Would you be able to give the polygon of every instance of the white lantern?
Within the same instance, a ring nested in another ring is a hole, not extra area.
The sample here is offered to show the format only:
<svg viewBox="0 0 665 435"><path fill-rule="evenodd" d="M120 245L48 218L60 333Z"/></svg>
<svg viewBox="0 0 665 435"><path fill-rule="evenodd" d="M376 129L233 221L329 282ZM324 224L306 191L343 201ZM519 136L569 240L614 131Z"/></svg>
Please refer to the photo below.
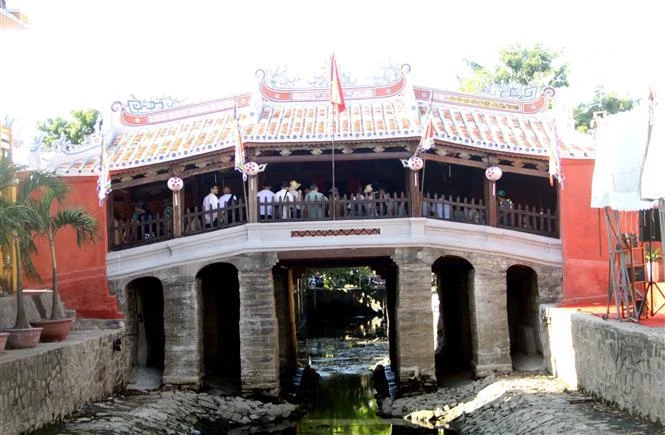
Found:
<svg viewBox="0 0 665 435"><path fill-rule="evenodd" d="M167 185L169 189L175 192L180 191L184 187L184 183L182 179L178 177L172 177L168 180Z"/></svg>
<svg viewBox="0 0 665 435"><path fill-rule="evenodd" d="M421 170L424 164L423 160L419 157L414 155L408 159L407 164L410 170L415 171Z"/></svg>
<svg viewBox="0 0 665 435"><path fill-rule="evenodd" d="M492 166L487 168L485 174L487 179L493 182L495 182L499 180L502 176L502 169L497 166Z"/></svg>
<svg viewBox="0 0 665 435"><path fill-rule="evenodd" d="M254 176L258 174L261 170L260 166L255 162L251 161L245 164L244 168L245 174L249 175L250 176Z"/></svg>
<svg viewBox="0 0 665 435"><path fill-rule="evenodd" d="M167 181L167 185L170 190L174 193L173 197L174 201L174 206L178 206L178 196L177 192L179 192L184 187L184 183L182 179L176 176L172 177Z"/></svg>

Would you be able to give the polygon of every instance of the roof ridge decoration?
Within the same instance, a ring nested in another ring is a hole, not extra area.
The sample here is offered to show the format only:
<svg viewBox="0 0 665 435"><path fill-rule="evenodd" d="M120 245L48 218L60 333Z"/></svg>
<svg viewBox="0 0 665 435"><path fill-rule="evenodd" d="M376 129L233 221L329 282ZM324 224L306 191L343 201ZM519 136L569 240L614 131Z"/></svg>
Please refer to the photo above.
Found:
<svg viewBox="0 0 665 435"><path fill-rule="evenodd" d="M553 98L555 94L554 88L550 87L545 87L540 95L533 99L528 101L520 100L514 100L468 94L424 87L414 86L416 100L419 101L448 104L485 109L489 110L528 114L534 114L546 110L549 106L549 100Z"/></svg>
<svg viewBox="0 0 665 435"><path fill-rule="evenodd" d="M264 99L273 102L320 102L329 101L329 88L277 88L269 85L265 79L266 75L264 69L258 69L255 74L260 81L259 85L260 93ZM411 68L409 64L403 64L401 68L401 73L398 80L394 82L386 84L347 87L343 87L344 99L349 100L384 98L396 96L406 88L406 74L410 72Z"/></svg>
<svg viewBox="0 0 665 435"><path fill-rule="evenodd" d="M136 114L127 110L119 100L110 105L113 112L120 112L120 117L121 121L124 125L133 127L151 125L180 120L193 117L207 115L237 108L239 109L250 106L251 95L250 92L238 95L176 107L144 114Z"/></svg>

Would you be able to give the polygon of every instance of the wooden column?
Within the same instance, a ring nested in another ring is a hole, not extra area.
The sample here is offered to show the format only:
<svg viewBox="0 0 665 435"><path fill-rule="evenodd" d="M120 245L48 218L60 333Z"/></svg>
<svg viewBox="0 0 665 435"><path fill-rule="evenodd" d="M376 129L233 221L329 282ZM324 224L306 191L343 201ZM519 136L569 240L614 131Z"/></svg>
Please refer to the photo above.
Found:
<svg viewBox="0 0 665 435"><path fill-rule="evenodd" d="M173 229L173 233L174 237L181 237L183 230L183 202L184 198L183 191L181 190L179 191L173 191L172 199L173 205L172 221Z"/></svg>
<svg viewBox="0 0 665 435"><path fill-rule="evenodd" d="M257 200L258 186L258 176L249 176L247 184L248 184L247 203L247 218L249 223L254 223L258 222L258 204Z"/></svg>
<svg viewBox="0 0 665 435"><path fill-rule="evenodd" d="M485 176L484 181L484 201L486 206L487 212L487 225L496 227L498 223L498 203L496 195L496 189L495 182L491 181ZM493 166L496 165L496 159L497 158L490 156L489 161L489 166Z"/></svg>
<svg viewBox="0 0 665 435"><path fill-rule="evenodd" d="M419 180L420 176L420 171L413 171L407 168L408 176L408 190L410 209L410 217L421 217L421 202L420 184Z"/></svg>

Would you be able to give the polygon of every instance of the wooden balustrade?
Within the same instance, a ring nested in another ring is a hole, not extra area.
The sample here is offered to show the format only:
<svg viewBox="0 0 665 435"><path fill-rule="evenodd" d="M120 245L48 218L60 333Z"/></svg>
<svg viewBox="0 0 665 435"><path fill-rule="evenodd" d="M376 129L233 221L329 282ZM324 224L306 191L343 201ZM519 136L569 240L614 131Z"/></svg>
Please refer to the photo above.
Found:
<svg viewBox="0 0 665 435"><path fill-rule="evenodd" d="M427 194L423 199L422 204L422 216L425 217L473 224L484 225L487 223L487 211L486 206L481 199L477 200L473 198L469 199L465 197L461 198L458 196L454 197L450 194L447 198L443 195L431 195Z"/></svg>
<svg viewBox="0 0 665 435"><path fill-rule="evenodd" d="M265 223L276 222L403 218L408 217L409 205L409 197L403 192L378 196L350 196L334 197L321 201L267 201L258 203L258 222ZM118 250L174 238L172 216L151 215L146 213L140 220L114 220L110 225L110 250ZM488 206L480 199L427 194L422 199L421 217L480 225L488 225ZM552 237L559 237L558 218L551 210L514 203L511 209L498 208L498 227ZM247 205L241 200L214 210L204 211L196 207L183 213L183 236L187 236L244 224L248 222Z"/></svg>

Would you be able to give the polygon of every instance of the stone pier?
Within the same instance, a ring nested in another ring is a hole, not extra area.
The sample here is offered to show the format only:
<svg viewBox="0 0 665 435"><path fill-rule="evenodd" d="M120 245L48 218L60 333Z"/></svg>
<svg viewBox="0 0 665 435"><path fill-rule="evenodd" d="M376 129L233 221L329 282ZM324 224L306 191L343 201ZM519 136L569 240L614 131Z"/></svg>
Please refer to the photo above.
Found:
<svg viewBox="0 0 665 435"><path fill-rule="evenodd" d="M506 274L507 268L502 258L495 259L488 256L484 256L474 263L474 297L473 304L475 311L475 321L476 353L474 360L476 375L483 376L488 374L492 370L503 370L508 371L512 370L507 313L507 291Z"/></svg>
<svg viewBox="0 0 665 435"><path fill-rule="evenodd" d="M246 394L260 394L274 397L278 397L280 393L279 382L279 341L272 268L277 262L277 257L275 253L255 253L234 257L232 262L237 267L240 286L240 335L241 381L242 392Z"/></svg>
<svg viewBox="0 0 665 435"><path fill-rule="evenodd" d="M198 389L202 384L202 336L200 320L200 298L193 273L183 271L166 277L162 280L164 300L164 324L165 346L163 384L169 386L184 387Z"/></svg>
<svg viewBox="0 0 665 435"><path fill-rule="evenodd" d="M435 368L433 322L431 303L431 281L432 277L431 262L429 258L423 258L424 250L419 248L401 248L395 250L394 261L398 267L396 307L397 338L396 342L400 380L405 381L414 377L422 380L435 378Z"/></svg>

